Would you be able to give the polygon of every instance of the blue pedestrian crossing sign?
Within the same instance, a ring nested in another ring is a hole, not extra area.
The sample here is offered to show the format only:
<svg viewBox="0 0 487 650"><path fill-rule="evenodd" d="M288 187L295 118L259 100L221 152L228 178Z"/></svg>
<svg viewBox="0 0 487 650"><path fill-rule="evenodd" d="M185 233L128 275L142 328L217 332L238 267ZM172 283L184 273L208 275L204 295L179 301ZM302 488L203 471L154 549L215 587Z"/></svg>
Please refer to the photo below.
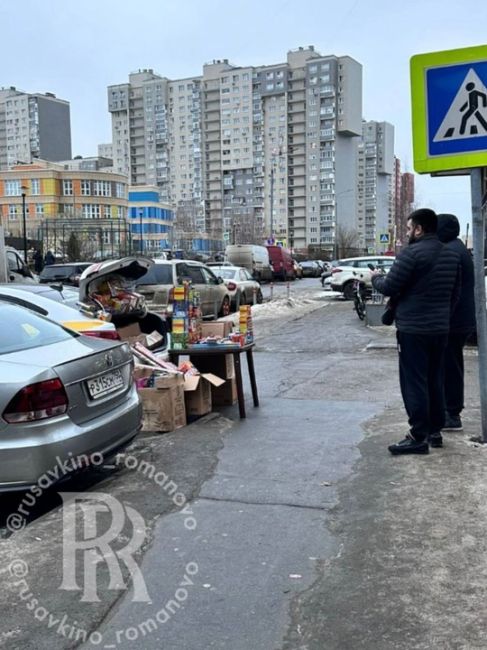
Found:
<svg viewBox="0 0 487 650"><path fill-rule="evenodd" d="M411 60L411 82L413 129L414 167L418 173L444 172L458 172L474 167L487 166L487 45L432 53L413 56Z"/></svg>
<svg viewBox="0 0 487 650"><path fill-rule="evenodd" d="M389 233L383 233L379 235L379 242L382 243L389 243Z"/></svg>

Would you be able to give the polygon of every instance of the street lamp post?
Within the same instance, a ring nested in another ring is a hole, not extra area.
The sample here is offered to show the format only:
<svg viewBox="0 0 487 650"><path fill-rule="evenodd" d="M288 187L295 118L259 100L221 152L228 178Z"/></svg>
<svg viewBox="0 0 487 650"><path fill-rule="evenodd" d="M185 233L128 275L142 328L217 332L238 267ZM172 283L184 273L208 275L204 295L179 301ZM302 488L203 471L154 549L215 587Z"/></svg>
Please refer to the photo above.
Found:
<svg viewBox="0 0 487 650"><path fill-rule="evenodd" d="M26 219L26 192L28 188L24 186L21 187L22 195L21 193L22 199L22 212L23 234L24 261L26 265L28 263L27 248L27 242Z"/></svg>
<svg viewBox="0 0 487 650"><path fill-rule="evenodd" d="M139 210L139 223L140 233L139 250L140 254L143 254L143 229L142 231L143 225L143 210L141 207Z"/></svg>

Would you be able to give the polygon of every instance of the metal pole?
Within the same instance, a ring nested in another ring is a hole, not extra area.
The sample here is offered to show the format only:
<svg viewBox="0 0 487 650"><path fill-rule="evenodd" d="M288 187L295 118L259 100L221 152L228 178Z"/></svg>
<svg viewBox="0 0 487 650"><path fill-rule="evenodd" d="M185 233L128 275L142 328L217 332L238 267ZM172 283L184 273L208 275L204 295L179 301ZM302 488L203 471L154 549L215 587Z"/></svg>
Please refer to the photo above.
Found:
<svg viewBox="0 0 487 650"><path fill-rule="evenodd" d="M477 328L479 378L481 417L481 424L482 430L481 437L483 442L487 443L487 317L484 270L485 228L485 220L482 202L482 168L476 168L471 171L472 231L473 239L475 286L475 304Z"/></svg>
<svg viewBox="0 0 487 650"><path fill-rule="evenodd" d="M143 214L143 210L139 208L139 212L140 232L140 236L139 249L141 256L143 253L143 239L142 228L143 224L142 222Z"/></svg>
<svg viewBox="0 0 487 650"><path fill-rule="evenodd" d="M25 192L22 192L22 209L23 231L23 237L24 257L24 261L26 265L28 261L27 254L27 244L26 221L26 196Z"/></svg>
<svg viewBox="0 0 487 650"><path fill-rule="evenodd" d="M470 224L468 223L467 222L466 229L466 238L465 245L467 249L468 247L469 229Z"/></svg>
<svg viewBox="0 0 487 650"><path fill-rule="evenodd" d="M273 163L271 168L271 172L270 201L270 235L271 243L274 243L273 238L274 240L273 233L273 222L274 200L274 168Z"/></svg>

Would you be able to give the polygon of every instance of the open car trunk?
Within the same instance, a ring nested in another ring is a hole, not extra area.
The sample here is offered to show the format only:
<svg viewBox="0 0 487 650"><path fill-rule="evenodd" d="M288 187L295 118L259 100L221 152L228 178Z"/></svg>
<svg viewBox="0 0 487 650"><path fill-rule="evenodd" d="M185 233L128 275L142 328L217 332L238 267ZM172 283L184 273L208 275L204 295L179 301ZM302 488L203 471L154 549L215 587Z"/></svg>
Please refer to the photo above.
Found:
<svg viewBox="0 0 487 650"><path fill-rule="evenodd" d="M111 321L117 329L137 322L142 333L149 334L156 331L163 336L163 341L158 343L156 347L165 347L167 340L167 326L165 321L161 316L147 311L144 296L134 290L136 283L155 263L149 258L132 256L116 260L112 260L92 265L83 271L79 283L79 293L81 308L84 313Z"/></svg>

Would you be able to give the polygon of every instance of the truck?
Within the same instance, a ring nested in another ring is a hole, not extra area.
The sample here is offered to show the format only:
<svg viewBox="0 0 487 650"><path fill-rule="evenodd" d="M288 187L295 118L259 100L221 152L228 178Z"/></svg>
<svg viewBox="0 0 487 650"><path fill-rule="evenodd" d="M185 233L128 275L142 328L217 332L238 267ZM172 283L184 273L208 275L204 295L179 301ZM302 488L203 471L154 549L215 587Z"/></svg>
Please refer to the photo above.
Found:
<svg viewBox="0 0 487 650"><path fill-rule="evenodd" d="M294 280L296 276L293 259L291 253L288 249L281 246L273 245L266 246L273 270L273 277L277 279L285 280L289 279Z"/></svg>
<svg viewBox="0 0 487 650"><path fill-rule="evenodd" d="M268 252L265 246L246 244L236 244L234 245L228 245L225 250L225 259L233 265L246 268L256 281L270 281L274 278Z"/></svg>

